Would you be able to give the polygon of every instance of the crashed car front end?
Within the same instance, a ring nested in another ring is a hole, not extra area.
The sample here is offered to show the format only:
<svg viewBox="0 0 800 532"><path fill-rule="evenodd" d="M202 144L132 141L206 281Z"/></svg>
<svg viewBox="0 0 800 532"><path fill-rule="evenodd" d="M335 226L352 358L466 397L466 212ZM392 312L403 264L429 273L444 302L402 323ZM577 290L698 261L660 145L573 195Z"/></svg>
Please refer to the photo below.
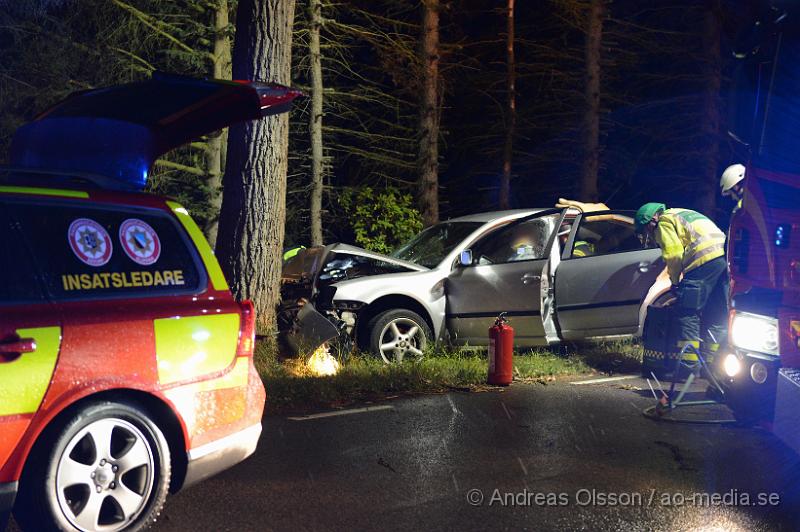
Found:
<svg viewBox="0 0 800 532"><path fill-rule="evenodd" d="M344 351L349 351L357 337L360 311L369 303L365 299L343 299L335 297L340 283L368 277L424 271L429 271L423 266L344 244L334 244L326 246L318 246L302 250L284 265L281 283L282 302L278 314L279 339L282 350L290 354L311 353L323 343L336 339L341 343Z"/></svg>

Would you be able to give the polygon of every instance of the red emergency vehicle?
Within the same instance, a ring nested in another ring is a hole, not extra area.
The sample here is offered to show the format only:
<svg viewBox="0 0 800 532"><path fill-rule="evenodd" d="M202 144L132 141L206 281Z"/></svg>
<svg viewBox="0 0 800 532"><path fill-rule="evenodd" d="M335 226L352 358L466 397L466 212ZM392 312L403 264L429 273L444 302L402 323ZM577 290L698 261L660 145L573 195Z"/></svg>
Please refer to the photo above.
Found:
<svg viewBox="0 0 800 532"><path fill-rule="evenodd" d="M731 220L728 255L731 277L731 304L728 349L718 361L717 369L728 391L728 402L740 416L749 419L770 419L774 416L775 393L780 367L800 367L800 137L797 133L800 128L800 31L800 10L789 3L776 2L758 14L758 22L745 36L735 54L740 62L735 75L731 106L735 110L731 133L743 156L748 160L743 201Z"/></svg>
<svg viewBox="0 0 800 532"><path fill-rule="evenodd" d="M283 111L300 92L273 84L224 82L159 75L148 81L77 93L15 132L10 159L16 167L0 170L0 332L0 530L11 508L24 530L118 531L144 528L155 521L168 494L234 465L254 453L260 434L265 391L253 362L255 319L252 303L235 301L209 244L185 208L168 198L140 193L155 158L171 148L226 125Z"/></svg>

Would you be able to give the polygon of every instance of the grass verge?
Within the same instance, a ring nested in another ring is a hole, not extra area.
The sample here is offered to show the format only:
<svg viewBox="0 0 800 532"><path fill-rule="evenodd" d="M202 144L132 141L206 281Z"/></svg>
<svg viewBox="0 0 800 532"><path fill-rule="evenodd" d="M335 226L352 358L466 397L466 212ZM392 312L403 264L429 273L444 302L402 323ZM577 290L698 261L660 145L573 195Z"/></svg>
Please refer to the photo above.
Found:
<svg viewBox="0 0 800 532"><path fill-rule="evenodd" d="M485 351L454 350L450 351L440 348L430 351L422 360L408 360L401 364L387 365L371 356L356 354L342 362L340 371L335 376L323 377L309 375L299 360L277 361L269 346L258 346L256 354L256 363L268 393L267 410L274 412L313 407L336 407L359 401L375 400L401 394L434 393L455 389L478 391L494 388L486 385L487 363ZM580 355L560 356L545 351L514 356L514 377L516 381L545 383L562 376L591 373L592 369Z"/></svg>

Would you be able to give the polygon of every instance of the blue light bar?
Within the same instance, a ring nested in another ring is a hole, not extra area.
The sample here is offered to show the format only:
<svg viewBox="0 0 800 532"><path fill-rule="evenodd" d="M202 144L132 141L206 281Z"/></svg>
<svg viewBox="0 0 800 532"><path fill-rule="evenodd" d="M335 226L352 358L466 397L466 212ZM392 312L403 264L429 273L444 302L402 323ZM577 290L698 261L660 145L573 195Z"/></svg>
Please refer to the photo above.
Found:
<svg viewBox="0 0 800 532"><path fill-rule="evenodd" d="M10 165L34 169L89 173L108 177L118 184L115 188L122 190L140 190L145 187L150 164L158 155L153 136L147 127L134 123L109 119L80 117L64 117L32 122L18 129L13 139L10 154Z"/></svg>

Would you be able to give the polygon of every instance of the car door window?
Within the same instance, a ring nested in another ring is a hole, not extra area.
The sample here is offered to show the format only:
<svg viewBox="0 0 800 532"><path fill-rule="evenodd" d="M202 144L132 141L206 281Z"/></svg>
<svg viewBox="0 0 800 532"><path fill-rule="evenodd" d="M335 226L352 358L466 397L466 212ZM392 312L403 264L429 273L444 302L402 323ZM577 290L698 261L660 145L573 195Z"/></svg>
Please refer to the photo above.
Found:
<svg viewBox="0 0 800 532"><path fill-rule="evenodd" d="M21 238L16 228L12 226L12 221L0 211L0 247L3 251L0 255L0 269L3 273L3 281L0 285L0 305L20 303L38 302L43 299L42 292L36 277L36 272L25 243ZM0 208L5 209L5 205L0 205Z"/></svg>
<svg viewBox="0 0 800 532"><path fill-rule="evenodd" d="M513 262L543 259L547 256L546 245L557 221L554 215L551 215L511 224L486 236L473 246L473 255L478 265L491 264L501 264Z"/></svg>
<svg viewBox="0 0 800 532"><path fill-rule="evenodd" d="M634 229L633 219L629 216L618 214L585 215L580 221L570 249L569 258L582 258L591 256L606 255L652 248L652 244L643 245Z"/></svg>

